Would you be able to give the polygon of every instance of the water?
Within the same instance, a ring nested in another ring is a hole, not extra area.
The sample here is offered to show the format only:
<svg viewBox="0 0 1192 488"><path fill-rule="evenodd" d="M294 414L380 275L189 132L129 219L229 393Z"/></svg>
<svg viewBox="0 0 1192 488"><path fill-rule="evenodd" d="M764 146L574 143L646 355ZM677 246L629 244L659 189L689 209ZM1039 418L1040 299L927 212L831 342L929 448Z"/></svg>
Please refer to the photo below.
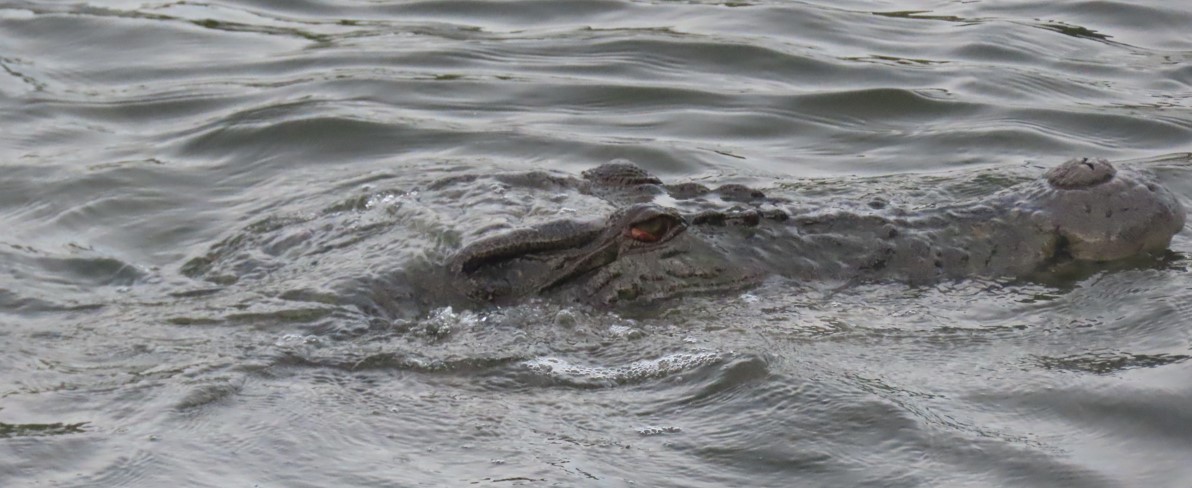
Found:
<svg viewBox="0 0 1192 488"><path fill-rule="evenodd" d="M430 191L431 181L453 175L547 169L571 175L612 158L629 158L670 181L742 182L800 198L851 198L879 194L912 206L986 193L1077 154L1139 161L1190 205L1192 142L1192 7L1162 0L1059 2L846 1L834 2L419 1L71 2L0 2L0 431L0 486L1082 486L1186 486L1192 456L1190 294L1187 234L1176 236L1171 260L1156 266L1119 265L1043 282L973 280L922 287L880 283L838 288L776 280L743 292L687 299L656 313L637 315L543 302L491 310L366 308L368 283L416 263L437 261L461 244L502 226L610 210L581 195L476 185Z"/></svg>

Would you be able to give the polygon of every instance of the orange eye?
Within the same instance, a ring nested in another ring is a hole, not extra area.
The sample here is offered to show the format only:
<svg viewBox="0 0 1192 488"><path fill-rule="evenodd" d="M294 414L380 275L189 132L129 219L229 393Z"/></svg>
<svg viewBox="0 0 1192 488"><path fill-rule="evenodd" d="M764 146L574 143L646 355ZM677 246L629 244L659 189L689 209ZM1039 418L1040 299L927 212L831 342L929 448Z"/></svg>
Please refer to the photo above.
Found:
<svg viewBox="0 0 1192 488"><path fill-rule="evenodd" d="M635 240L643 242L654 242L658 241L660 237L657 235L640 227L631 227L629 230L629 237Z"/></svg>
<svg viewBox="0 0 1192 488"><path fill-rule="evenodd" d="M640 242L645 242L650 243L659 241L671 231L677 223L672 218L666 217L657 217L633 225L627 229L626 234L629 237Z"/></svg>

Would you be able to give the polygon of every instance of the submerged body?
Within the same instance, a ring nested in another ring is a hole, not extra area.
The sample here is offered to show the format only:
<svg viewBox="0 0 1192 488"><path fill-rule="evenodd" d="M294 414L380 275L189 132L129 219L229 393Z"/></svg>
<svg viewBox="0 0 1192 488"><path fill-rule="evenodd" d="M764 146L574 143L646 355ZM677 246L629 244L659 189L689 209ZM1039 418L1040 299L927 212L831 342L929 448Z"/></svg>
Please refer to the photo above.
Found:
<svg viewBox="0 0 1192 488"><path fill-rule="evenodd" d="M629 162L617 161L590 170L572 184L624 207L602 221L562 220L482 239L459 250L446 265L454 288L473 301L503 303L539 294L596 304L651 301L680 295L746 287L774 274L798 280L898 280L916 283L976 276L1024 276L1051 264L1069 261L1111 261L1164 250L1185 222L1185 213L1175 196L1141 172L1119 170L1105 160L1073 159L1052 169L1041 179L978 200L911 212L874 205L869 211L841 211L800 214L781 201L767 199L763 193L736 184L711 190L695 184L667 185ZM661 195L672 201L711 196L732 206L689 214L655 203Z"/></svg>
<svg viewBox="0 0 1192 488"><path fill-rule="evenodd" d="M1077 159L1063 163L1039 178L975 199L905 209L880 198L869 201L806 197L786 188L775 191L785 197L771 197L756 189L733 184L712 189L696 183L667 184L631 163L615 160L587 171L579 178L541 172L448 175L396 193L392 190L350 199L300 216L270 216L233 234L183 266L183 274L222 286L245 282L254 287L266 275L293 273L304 276L331 263L344 271L315 288L276 292L285 297L319 296L324 286L383 316L417 316L443 306L478 307L515 304L533 297L597 305L649 304L673 297L746 289L774 276L832 287L859 282L892 281L917 284L972 277L1033 276L1071 262L1102 262L1162 254L1186 220L1178 199L1146 174L1098 160ZM554 219L510 230L507 225L529 217ZM559 219L553 215L595 211L592 219ZM339 251L369 238L376 241L354 254Z"/></svg>

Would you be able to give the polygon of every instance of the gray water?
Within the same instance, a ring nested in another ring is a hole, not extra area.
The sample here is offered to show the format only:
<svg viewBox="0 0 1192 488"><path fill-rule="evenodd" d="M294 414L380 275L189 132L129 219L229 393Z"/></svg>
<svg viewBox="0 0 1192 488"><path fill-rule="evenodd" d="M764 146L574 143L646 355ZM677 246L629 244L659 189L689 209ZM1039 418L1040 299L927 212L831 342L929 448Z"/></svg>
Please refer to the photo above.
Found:
<svg viewBox="0 0 1192 488"><path fill-rule="evenodd" d="M587 196L478 183L434 189L443 176L543 169L571 175L613 158L628 158L670 181L751 184L783 197L845 201L879 194L911 208L987 194L1077 154L1134 161L1192 205L1192 5L1170 0L1114 1L465 1L277 0L178 2L0 2L0 486L261 486L562 486L1187 487L1192 483L1192 279L1186 271L1192 240L1182 232L1161 264L1114 264L1044 280L965 280L926 287L884 282L844 286L771 280L755 289L678 300L644 315L539 300L504 308L414 310L367 306L386 290L367 286L417 263L434 263L492 229L611 209Z"/></svg>

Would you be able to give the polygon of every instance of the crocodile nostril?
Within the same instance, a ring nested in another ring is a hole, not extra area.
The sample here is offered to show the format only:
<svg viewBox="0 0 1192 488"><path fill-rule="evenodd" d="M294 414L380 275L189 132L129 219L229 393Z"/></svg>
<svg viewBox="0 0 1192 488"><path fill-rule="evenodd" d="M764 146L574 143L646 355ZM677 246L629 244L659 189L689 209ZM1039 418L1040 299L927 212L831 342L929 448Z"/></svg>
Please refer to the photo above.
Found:
<svg viewBox="0 0 1192 488"><path fill-rule="evenodd" d="M1090 188L1106 182L1112 180L1116 174L1116 169L1108 162L1102 159L1095 159L1084 158L1070 160L1048 171L1045 175L1046 179L1053 188L1066 190Z"/></svg>
<svg viewBox="0 0 1192 488"><path fill-rule="evenodd" d="M1051 255L1050 261L1053 263L1072 259L1071 243L1068 237L1061 235L1055 243Z"/></svg>

